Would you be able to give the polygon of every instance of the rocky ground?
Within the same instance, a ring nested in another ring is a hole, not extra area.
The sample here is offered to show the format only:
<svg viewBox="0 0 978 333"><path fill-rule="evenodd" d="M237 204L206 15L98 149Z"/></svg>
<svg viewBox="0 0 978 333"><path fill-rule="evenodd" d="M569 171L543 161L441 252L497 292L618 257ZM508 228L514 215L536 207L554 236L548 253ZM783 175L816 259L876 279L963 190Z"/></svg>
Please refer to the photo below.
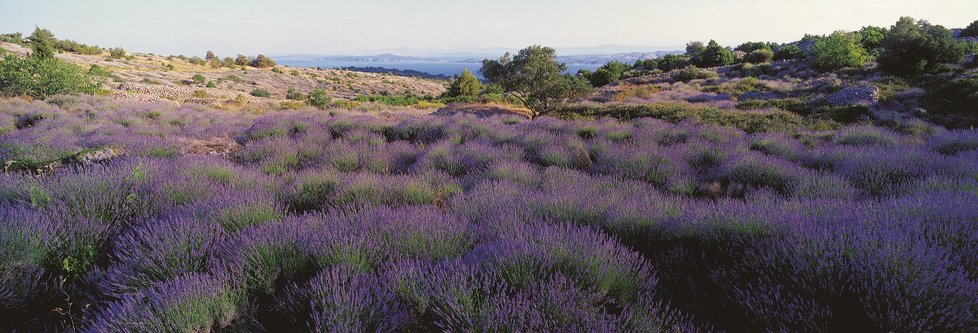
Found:
<svg viewBox="0 0 978 333"><path fill-rule="evenodd" d="M445 82L441 81L377 73L368 73L329 69L295 68L284 66L262 69L251 67L227 68L213 68L207 65L196 65L182 59L145 53L132 53L130 58L111 59L106 52L101 55L83 55L63 52L56 57L88 68L94 64L112 73L104 87L109 95L125 100L153 102L170 101L177 103L195 103L222 108L239 108L245 105L271 105L277 107L288 101L286 97L287 88L295 88L298 92L307 93L317 88L325 90L335 99L352 99L360 95L387 93L395 95L412 94L419 96L438 96L445 90ZM0 43L0 47L14 54L24 56L30 51L22 46L9 43ZM270 98L254 97L249 94L256 89L262 89L270 92ZM198 73L205 78L204 83L196 83L191 79ZM213 82L216 87L208 88L206 82Z"/></svg>

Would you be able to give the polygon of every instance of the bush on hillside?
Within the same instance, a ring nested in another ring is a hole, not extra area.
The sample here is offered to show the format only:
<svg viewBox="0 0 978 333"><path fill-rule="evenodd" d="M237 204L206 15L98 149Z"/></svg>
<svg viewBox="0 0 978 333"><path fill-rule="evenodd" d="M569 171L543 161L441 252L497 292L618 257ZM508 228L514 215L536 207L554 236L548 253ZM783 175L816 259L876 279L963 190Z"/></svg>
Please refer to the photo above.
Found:
<svg viewBox="0 0 978 333"><path fill-rule="evenodd" d="M701 79L707 79L712 78L717 76L717 73L711 70L697 68L692 66L683 69L673 75L673 79L676 81L687 82L692 80Z"/></svg>
<svg viewBox="0 0 978 333"><path fill-rule="evenodd" d="M476 77L466 68L461 74L452 81L448 89L445 93L445 97L451 98L460 97L476 97L482 89L482 85Z"/></svg>
<svg viewBox="0 0 978 333"><path fill-rule="evenodd" d="M598 68L595 72L583 76L590 82L592 86L597 87L603 86L619 80L625 72L631 70L630 66L624 63L617 61L612 61Z"/></svg>
<svg viewBox="0 0 978 333"><path fill-rule="evenodd" d="M800 59L804 57L802 50L798 46L793 44L788 44L790 45L785 45L777 49L774 56L774 60L787 60Z"/></svg>
<svg viewBox="0 0 978 333"><path fill-rule="evenodd" d="M862 46L858 34L849 33L841 31L837 31L829 36L818 39L812 47L811 51L812 63L815 67L824 70L836 70L848 67L861 67L868 59L868 55L866 51Z"/></svg>
<svg viewBox="0 0 978 333"><path fill-rule="evenodd" d="M685 55L668 54L658 59L657 64L656 62L657 69L667 72L673 70L685 68L690 65L690 56Z"/></svg>
<svg viewBox="0 0 978 333"><path fill-rule="evenodd" d="M286 99L293 100L303 100L307 97L306 96L293 87L289 87L287 90L286 95Z"/></svg>
<svg viewBox="0 0 978 333"><path fill-rule="evenodd" d="M0 62L0 94L7 96L29 96L33 98L42 99L55 94L93 94L97 92L101 84L96 78L88 74L78 66L53 58L47 58L33 57L21 58L14 56L8 56Z"/></svg>
<svg viewBox="0 0 978 333"><path fill-rule="evenodd" d="M206 62L201 58L197 56L193 56L187 61L190 62L192 64L202 66L206 64Z"/></svg>
<svg viewBox="0 0 978 333"><path fill-rule="evenodd" d="M776 43L768 42L746 42L733 49L736 51L742 51L748 54L752 53L751 52L763 49L772 50L772 51L778 46Z"/></svg>
<svg viewBox="0 0 978 333"><path fill-rule="evenodd" d="M262 54L260 54L252 61L251 65L254 67L261 68L267 68L276 66L276 62L270 58L269 58Z"/></svg>
<svg viewBox="0 0 978 333"><path fill-rule="evenodd" d="M331 97L325 90L321 89L315 89L309 93L306 101L308 104L318 108L324 110L328 108L331 101Z"/></svg>
<svg viewBox="0 0 978 333"><path fill-rule="evenodd" d="M247 56L239 54L234 60L234 64L240 66L246 66L250 64L251 62L249 58Z"/></svg>
<svg viewBox="0 0 978 333"><path fill-rule="evenodd" d="M54 39L53 34L49 31L38 27L27 39L28 44L30 45L31 51L30 56L36 58L43 59L54 58L55 51L54 46Z"/></svg>
<svg viewBox="0 0 978 333"><path fill-rule="evenodd" d="M721 46L716 41L711 40L703 50L691 58L691 62L698 67L705 68L723 66L731 64L735 62L735 58L733 52Z"/></svg>
<svg viewBox="0 0 978 333"><path fill-rule="evenodd" d="M756 64L766 63L772 61L774 57L774 53L771 49L763 48L751 52L746 56L745 61Z"/></svg>
<svg viewBox="0 0 978 333"><path fill-rule="evenodd" d="M195 74L192 78L192 81L197 84L202 84L204 83L206 79L203 75L199 74Z"/></svg>
<svg viewBox="0 0 978 333"><path fill-rule="evenodd" d="M859 32L861 45L872 55L878 56L884 39L885 39L888 33L886 28L871 26L865 26Z"/></svg>
<svg viewBox="0 0 978 333"><path fill-rule="evenodd" d="M264 98L270 97L270 93L266 90L261 88L256 88L250 92L251 95L255 97L259 97Z"/></svg>
<svg viewBox="0 0 978 333"><path fill-rule="evenodd" d="M909 17L902 17L890 30L887 36L882 43L882 51L878 59L881 69L891 74L906 76L935 71L941 64L955 64L961 61L966 50L962 44L952 38L950 30L938 25L932 25L925 21L916 21Z"/></svg>
<svg viewBox="0 0 978 333"><path fill-rule="evenodd" d="M117 47L109 50L110 58L116 59L120 59L126 57L126 52L123 48Z"/></svg>

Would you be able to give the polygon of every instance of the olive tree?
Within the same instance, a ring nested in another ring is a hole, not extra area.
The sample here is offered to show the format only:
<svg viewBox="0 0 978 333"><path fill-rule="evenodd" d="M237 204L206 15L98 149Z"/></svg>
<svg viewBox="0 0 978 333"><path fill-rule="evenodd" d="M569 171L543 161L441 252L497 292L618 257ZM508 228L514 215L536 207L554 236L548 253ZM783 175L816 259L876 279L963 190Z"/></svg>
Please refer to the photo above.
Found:
<svg viewBox="0 0 978 333"><path fill-rule="evenodd" d="M568 69L565 64L556 61L556 51L552 48L536 45L520 50L514 57L507 53L500 58L495 60L485 59L480 71L489 82L499 85L510 95L521 101L525 106L531 110L530 119L562 109L570 102L587 96L593 89L587 80L581 77L563 73Z"/></svg>

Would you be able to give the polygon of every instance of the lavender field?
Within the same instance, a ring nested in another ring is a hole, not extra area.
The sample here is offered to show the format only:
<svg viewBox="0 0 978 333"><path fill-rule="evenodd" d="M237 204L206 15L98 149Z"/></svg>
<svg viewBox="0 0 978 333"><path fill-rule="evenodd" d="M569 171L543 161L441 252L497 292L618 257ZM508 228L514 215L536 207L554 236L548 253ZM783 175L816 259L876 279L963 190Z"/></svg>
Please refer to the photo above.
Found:
<svg viewBox="0 0 978 333"><path fill-rule="evenodd" d="M878 127L856 125L829 132L749 133L733 128L639 119L630 122L542 119L531 122L516 116L490 118L425 116L391 120L303 110L254 115L187 106L126 103L98 97L59 97L43 101L5 100L0 103L0 159L8 161L0 185L0 331L173 332L210 331L391 331L580 332L818 331L963 332L978 326L978 132L918 125L902 133ZM193 142L227 138L227 149L193 150Z"/></svg>

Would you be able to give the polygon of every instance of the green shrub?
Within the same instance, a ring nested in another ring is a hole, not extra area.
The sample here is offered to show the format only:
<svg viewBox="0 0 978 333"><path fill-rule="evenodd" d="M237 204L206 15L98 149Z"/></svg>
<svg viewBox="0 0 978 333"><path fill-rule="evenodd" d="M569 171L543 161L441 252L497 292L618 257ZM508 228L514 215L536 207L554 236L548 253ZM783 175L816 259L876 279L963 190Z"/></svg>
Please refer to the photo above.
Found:
<svg viewBox="0 0 978 333"><path fill-rule="evenodd" d="M269 58L262 54L259 54L251 63L252 67L262 68L267 68L276 66L276 62L270 58Z"/></svg>
<svg viewBox="0 0 978 333"><path fill-rule="evenodd" d="M956 79L946 83L940 84L928 93L927 99L937 113L968 115L974 117L978 117L978 90L978 76L971 76Z"/></svg>
<svg viewBox="0 0 978 333"><path fill-rule="evenodd" d="M776 43L768 42L746 42L733 49L736 51L741 51L749 54L752 52L763 49L772 50L778 46Z"/></svg>
<svg viewBox="0 0 978 333"><path fill-rule="evenodd" d="M482 89L482 85L476 77L467 69L463 69L462 74L454 79L445 93L445 97L451 98L460 97L476 97Z"/></svg>
<svg viewBox="0 0 978 333"><path fill-rule="evenodd" d="M117 47L109 50L110 58L116 59L120 59L125 57L126 56L126 52L123 48Z"/></svg>
<svg viewBox="0 0 978 333"><path fill-rule="evenodd" d="M19 33L0 34L0 42L3 42L15 44L23 46L28 46L23 37L22 33L17 32Z"/></svg>
<svg viewBox="0 0 978 333"><path fill-rule="evenodd" d="M828 119L839 122L847 123L856 121L861 116L869 114L869 107L864 105L853 105L849 106L825 106L815 109L812 116L823 119Z"/></svg>
<svg viewBox="0 0 978 333"><path fill-rule="evenodd" d="M872 55L878 56L882 45L883 40L885 40L888 32L885 28L870 26L865 26L859 32L861 45Z"/></svg>
<svg viewBox="0 0 978 333"><path fill-rule="evenodd" d="M735 62L735 57L733 53L720 45L712 39L701 52L697 53L691 58L691 62L695 65L702 68L715 67L728 65Z"/></svg>
<svg viewBox="0 0 978 333"><path fill-rule="evenodd" d="M305 96L300 92L293 87L289 87L286 93L286 99L293 100L301 100L305 99Z"/></svg>
<svg viewBox="0 0 978 333"><path fill-rule="evenodd" d="M841 31L838 31L828 36L818 39L812 47L811 52L812 60L812 64L816 67L823 70L835 70L850 67L861 67L869 58L866 51L862 46L858 34L849 33Z"/></svg>
<svg viewBox="0 0 978 333"><path fill-rule="evenodd" d="M108 77L112 75L113 74L109 71L104 69L96 64L92 64L94 65L91 65L87 73L90 75L94 76L103 77Z"/></svg>
<svg viewBox="0 0 978 333"><path fill-rule="evenodd" d="M678 69L687 68L690 64L690 57L683 55L668 54L658 59L656 63L657 69L659 69L666 72Z"/></svg>
<svg viewBox="0 0 978 333"><path fill-rule="evenodd" d="M804 57L802 50L798 46L793 44L788 44L790 45L785 45L777 49L774 56L774 60L786 60L799 59Z"/></svg>
<svg viewBox="0 0 978 333"><path fill-rule="evenodd" d="M250 92L251 95L255 97L260 97L265 98L270 97L270 93L266 90L261 88L256 88Z"/></svg>
<svg viewBox="0 0 978 333"><path fill-rule="evenodd" d="M307 98L307 103L312 106L316 107L322 110L328 109L331 101L331 97L325 90L321 89L315 89L310 92Z"/></svg>
<svg viewBox="0 0 978 333"><path fill-rule="evenodd" d="M765 63L772 61L774 57L774 53L771 49L763 48L764 49L759 49L751 52L746 56L745 61L756 64Z"/></svg>
<svg viewBox="0 0 978 333"><path fill-rule="evenodd" d="M612 61L598 68L595 72L583 76L590 82L592 86L597 87L603 86L619 80L625 72L631 70L630 66L624 63L616 61Z"/></svg>
<svg viewBox="0 0 978 333"><path fill-rule="evenodd" d="M6 96L28 96L39 99L56 94L95 94L99 89L102 83L96 77L89 75L78 66L53 58L29 57L25 59L14 56L7 56L0 64L0 93Z"/></svg>
<svg viewBox="0 0 978 333"><path fill-rule="evenodd" d="M215 88L217 87L215 83L212 81L208 81L206 85L207 88Z"/></svg>
<svg viewBox="0 0 978 333"><path fill-rule="evenodd" d="M712 78L717 76L716 72L709 70L697 68L692 66L683 69L673 75L673 80L677 81L686 82L697 79L707 79Z"/></svg>
<svg viewBox="0 0 978 333"><path fill-rule="evenodd" d="M672 103L657 103L653 104L631 105L630 104L594 106L569 110L561 115L567 117L580 117L591 119L610 117L627 120L645 117L657 118L676 123L687 120L705 124L736 127L750 133L763 132L781 132L793 134L803 130L823 130L840 128L840 124L830 120L816 119L807 119L797 114L785 111L759 112L728 110L714 107Z"/></svg>
<svg viewBox="0 0 978 333"><path fill-rule="evenodd" d="M747 110L770 108L774 108L782 110L789 111L804 115L811 113L811 109L806 101L800 98L785 98L783 99L771 99L767 100L759 99L742 101L738 102L736 109Z"/></svg>
<svg viewBox="0 0 978 333"><path fill-rule="evenodd" d="M192 78L192 81L197 84L202 84L204 83L206 79L203 75L199 74L195 74Z"/></svg>
<svg viewBox="0 0 978 333"><path fill-rule="evenodd" d="M192 64L201 66L206 65L206 64L205 60L197 56L194 56L187 60Z"/></svg>
<svg viewBox="0 0 978 333"><path fill-rule="evenodd" d="M887 36L882 43L882 51L878 59L881 70L897 75L913 75L933 71L943 64L956 64L964 57L965 49L963 44L953 39L949 30L941 26L932 25L924 21L916 22L911 17L902 17L890 30Z"/></svg>
<svg viewBox="0 0 978 333"><path fill-rule="evenodd" d="M50 31L37 27L35 30L27 39L31 49L30 57L42 59L47 59L54 58L55 49L54 48L54 43L55 39Z"/></svg>

